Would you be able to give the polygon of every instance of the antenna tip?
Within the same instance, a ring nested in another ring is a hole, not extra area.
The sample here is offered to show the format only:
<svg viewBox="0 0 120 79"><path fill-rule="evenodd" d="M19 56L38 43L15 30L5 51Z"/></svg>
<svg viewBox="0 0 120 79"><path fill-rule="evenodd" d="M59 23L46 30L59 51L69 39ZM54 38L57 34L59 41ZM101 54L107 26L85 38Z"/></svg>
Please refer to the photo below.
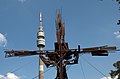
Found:
<svg viewBox="0 0 120 79"><path fill-rule="evenodd" d="M42 21L42 13L40 11L40 21Z"/></svg>

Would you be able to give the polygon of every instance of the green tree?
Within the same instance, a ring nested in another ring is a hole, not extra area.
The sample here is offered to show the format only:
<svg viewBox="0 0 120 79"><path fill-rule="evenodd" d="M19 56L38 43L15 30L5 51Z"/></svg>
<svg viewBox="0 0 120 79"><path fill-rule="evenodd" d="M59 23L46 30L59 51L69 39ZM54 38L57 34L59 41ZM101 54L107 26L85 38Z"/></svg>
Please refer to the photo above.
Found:
<svg viewBox="0 0 120 79"><path fill-rule="evenodd" d="M117 76L119 77L116 79L120 79L120 61L117 61L117 62L112 65L114 66L116 70L113 71L112 69L110 73L111 78L115 78Z"/></svg>

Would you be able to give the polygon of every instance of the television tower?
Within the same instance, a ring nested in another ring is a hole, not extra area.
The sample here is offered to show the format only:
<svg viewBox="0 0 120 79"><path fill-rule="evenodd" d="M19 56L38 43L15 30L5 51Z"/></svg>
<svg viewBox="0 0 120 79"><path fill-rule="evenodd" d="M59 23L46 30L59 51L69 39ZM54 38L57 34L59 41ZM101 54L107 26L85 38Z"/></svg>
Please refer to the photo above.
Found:
<svg viewBox="0 0 120 79"><path fill-rule="evenodd" d="M37 37L38 38L37 41L37 46L39 49L39 53L43 52L42 51L43 47L45 47L45 37L42 25L42 14L40 12L40 25L38 30ZM39 55L39 79L44 79L44 65L40 57L40 54Z"/></svg>

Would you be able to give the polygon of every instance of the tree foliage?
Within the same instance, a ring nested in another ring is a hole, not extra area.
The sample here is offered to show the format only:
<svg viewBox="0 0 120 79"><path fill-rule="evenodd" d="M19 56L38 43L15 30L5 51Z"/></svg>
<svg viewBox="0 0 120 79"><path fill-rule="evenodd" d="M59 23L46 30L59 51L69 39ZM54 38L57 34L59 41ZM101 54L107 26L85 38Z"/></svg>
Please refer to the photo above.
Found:
<svg viewBox="0 0 120 79"><path fill-rule="evenodd" d="M116 78L114 77L118 76L118 79L120 79L120 61L118 61L112 65L114 66L116 70L113 71L112 69L110 73L111 78Z"/></svg>

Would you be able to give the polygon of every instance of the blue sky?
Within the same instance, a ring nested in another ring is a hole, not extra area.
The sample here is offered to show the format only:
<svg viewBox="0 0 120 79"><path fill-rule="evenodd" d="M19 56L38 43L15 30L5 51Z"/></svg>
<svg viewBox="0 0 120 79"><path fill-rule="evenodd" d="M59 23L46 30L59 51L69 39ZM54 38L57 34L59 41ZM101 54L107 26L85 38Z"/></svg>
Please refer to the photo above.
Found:
<svg viewBox="0 0 120 79"><path fill-rule="evenodd" d="M69 41L69 47L72 48L77 48L77 45L80 44L82 48L86 47L90 47L106 45L115 45L120 48L120 39L119 35L120 35L117 31L120 29L116 24L118 19L120 18L118 9L118 5L115 1L109 0L102 1L96 0L75 0L77 1L72 0L66 1L68 0L0 0L0 33L6 36L7 42L7 46L5 47L0 46L0 74L5 75L10 72L14 71L15 69L21 67L22 65L26 65L24 67L15 72L14 73L21 77L23 78L21 79L31 79L37 75L38 75L38 56L26 57L21 57L5 58L4 50L2 49L6 49L11 50L11 49L18 50L36 50L38 49L36 43L38 27L39 27L39 13L42 12L43 18L43 26L45 34L46 42L46 47L43 49L53 49L55 40L56 42L55 31L55 27L56 9L61 9L62 11L62 18L65 23L66 36L65 38L68 43ZM80 57L78 65L71 66L67 72L68 72L69 79L84 79L80 63L82 63L82 67L84 71L86 78L87 79L100 79L104 76L97 71L89 65L87 63L85 60L89 61L92 64L108 77L109 75L110 70L114 69L112 65L112 64L120 59L120 53L116 52L115 54L111 54L107 57L93 57L89 54L84 55ZM48 72L45 73L45 79L54 79L56 74L55 73L55 68L51 68ZM45 70L47 70L46 67Z"/></svg>

